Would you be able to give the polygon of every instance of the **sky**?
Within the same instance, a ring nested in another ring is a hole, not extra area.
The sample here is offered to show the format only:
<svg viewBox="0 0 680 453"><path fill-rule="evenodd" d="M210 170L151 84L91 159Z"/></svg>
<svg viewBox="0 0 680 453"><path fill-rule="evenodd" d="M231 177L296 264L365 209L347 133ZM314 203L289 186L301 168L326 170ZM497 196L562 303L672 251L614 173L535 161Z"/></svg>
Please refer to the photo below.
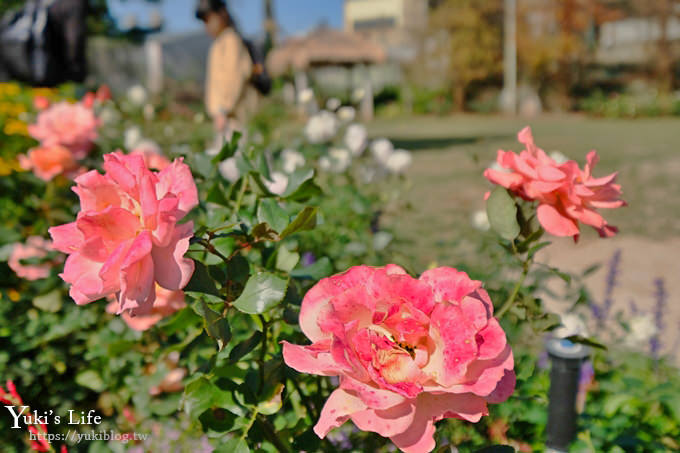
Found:
<svg viewBox="0 0 680 453"><path fill-rule="evenodd" d="M326 23L332 27L341 28L343 17L343 0L274 0L274 14L283 36L303 33L322 23ZM111 13L120 24L124 23L126 17L135 16L138 25L143 26L148 24L151 13L156 8L162 13L165 23L164 32L176 33L200 29L203 24L194 17L194 9L196 0L163 0L159 3L149 3L143 0L108 0ZM263 13L263 0L228 0L231 12L237 17L238 23L245 35L252 35L260 33L262 29Z"/></svg>

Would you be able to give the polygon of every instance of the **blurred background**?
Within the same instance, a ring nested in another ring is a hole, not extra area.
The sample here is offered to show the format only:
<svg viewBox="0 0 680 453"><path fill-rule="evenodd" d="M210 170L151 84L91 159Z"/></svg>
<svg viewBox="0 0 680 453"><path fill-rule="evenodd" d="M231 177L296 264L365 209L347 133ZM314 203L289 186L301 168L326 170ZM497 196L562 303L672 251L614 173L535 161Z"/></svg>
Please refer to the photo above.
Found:
<svg viewBox="0 0 680 453"><path fill-rule="evenodd" d="M680 0L228 0L228 5L242 34L259 49L274 84L252 120L261 143L305 144L295 137L309 119L326 109L365 122L370 139L389 138L396 148L412 151L412 164L404 172L408 187L394 201L382 192L375 196L391 207L377 212L381 227L393 237L386 260L402 264L414 274L434 265L454 265L485 281L513 277L503 262L484 212L483 194L491 187L481 173L494 162L498 149L521 151L515 134L530 124L539 147L583 164L587 152L595 148L601 157L595 176L617 172L628 206L603 215L621 230L616 237L599 241L595 232L585 231L579 241L551 239L554 244L538 253L537 261L549 269L554 265L578 277L576 284L553 278L539 296L553 313L577 312L600 341L630 345L645 360L607 353L609 363L595 366L600 388L588 411L591 432L579 438L581 451L679 451L680 443L666 434L680 430L680 400L664 387L669 375L677 377L677 368L658 368L661 358L680 365L680 166ZM109 87L127 115L137 115L135 121L118 121L127 133L134 127L172 153L182 154L185 144L205 151L215 135L203 105L207 58L212 41L195 15L194 0L80 0L87 8L80 25L83 43L57 82L75 97L103 84ZM506 411L522 418L514 428L518 441L542 436L545 401L531 400L531 386ZM27 135L20 111L13 110L9 85L0 85L0 137L6 152L16 135ZM26 3L20 0L0 0L0 16L7 18ZM489 426L489 438L505 436L506 426ZM528 358L522 362L528 380L535 366ZM0 68L0 81L12 80L6 64ZM535 386L545 393L547 377L540 374ZM633 425L643 418L645 425L638 433ZM25 139L17 148L13 155L25 151ZM123 138L104 137L117 145ZM587 333L572 326L570 332Z"/></svg>

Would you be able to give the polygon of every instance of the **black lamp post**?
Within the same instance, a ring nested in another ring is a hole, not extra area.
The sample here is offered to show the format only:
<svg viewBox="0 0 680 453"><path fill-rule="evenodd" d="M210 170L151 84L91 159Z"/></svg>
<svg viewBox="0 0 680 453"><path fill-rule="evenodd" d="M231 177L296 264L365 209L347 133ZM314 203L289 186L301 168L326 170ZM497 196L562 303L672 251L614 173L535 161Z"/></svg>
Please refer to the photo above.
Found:
<svg viewBox="0 0 680 453"><path fill-rule="evenodd" d="M548 453L566 453L576 434L577 424L576 399L578 391L582 364L589 354L589 348L581 344L574 343L566 339L553 338L547 342L547 348L551 362L548 416L546 447Z"/></svg>

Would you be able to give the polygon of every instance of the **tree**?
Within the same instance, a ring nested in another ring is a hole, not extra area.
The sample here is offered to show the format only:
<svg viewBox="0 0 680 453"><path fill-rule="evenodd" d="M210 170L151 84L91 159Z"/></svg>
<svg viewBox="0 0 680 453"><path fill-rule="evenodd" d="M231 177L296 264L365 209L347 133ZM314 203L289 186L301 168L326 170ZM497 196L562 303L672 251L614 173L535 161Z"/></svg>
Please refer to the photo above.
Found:
<svg viewBox="0 0 680 453"><path fill-rule="evenodd" d="M605 21L613 20L623 16L620 2L616 0L525 0L520 2L518 30L522 30L518 35L518 58L523 77L538 87L539 93L545 95L546 88L553 88L560 95L562 107L569 107L572 90L581 80L587 66L593 59L596 46L597 27Z"/></svg>
<svg viewBox="0 0 680 453"><path fill-rule="evenodd" d="M633 7L636 14L652 21L658 26L659 33L656 42L654 54L654 71L661 90L665 92L670 92L673 88L675 76L675 60L668 32L669 24L673 18L680 19L680 0L633 0Z"/></svg>
<svg viewBox="0 0 680 453"><path fill-rule="evenodd" d="M477 81L482 81L500 74L502 67L502 0L489 0L482 2L475 0L443 0L438 2L431 12L432 38L438 54L434 58L443 57L448 60L447 77L456 104L459 109L464 109L466 96L471 83Z"/></svg>

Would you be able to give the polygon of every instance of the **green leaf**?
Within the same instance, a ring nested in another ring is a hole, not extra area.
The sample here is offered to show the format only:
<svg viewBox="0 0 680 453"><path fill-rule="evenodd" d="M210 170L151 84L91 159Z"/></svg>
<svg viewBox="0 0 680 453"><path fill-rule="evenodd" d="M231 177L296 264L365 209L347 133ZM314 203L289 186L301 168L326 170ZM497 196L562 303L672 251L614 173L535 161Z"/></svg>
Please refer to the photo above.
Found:
<svg viewBox="0 0 680 453"><path fill-rule="evenodd" d="M568 284L572 283L571 282L571 276L568 274L557 269L558 268L550 267L549 269L551 273L552 273L557 276Z"/></svg>
<svg viewBox="0 0 680 453"><path fill-rule="evenodd" d="M285 246L280 246L277 252L275 268L279 270L286 272L291 272L296 266L300 259L300 255L296 252L292 252L288 250Z"/></svg>
<svg viewBox="0 0 680 453"><path fill-rule="evenodd" d="M201 377L186 386L182 400L182 404L186 413L193 419L198 419L201 414L207 410L215 406L216 402L219 398L220 389L218 388L205 377Z"/></svg>
<svg viewBox="0 0 680 453"><path fill-rule="evenodd" d="M102 392L106 387L105 383L97 372L93 370L86 370L77 374L75 378L75 382L79 385L90 389L96 392Z"/></svg>
<svg viewBox="0 0 680 453"><path fill-rule="evenodd" d="M529 258L527 259L532 259L537 252L545 247L546 247L552 243L548 241L547 241L535 245L529 249L527 257Z"/></svg>
<svg viewBox="0 0 680 453"><path fill-rule="evenodd" d="M488 199L486 208L489 221L491 228L499 234L503 238L510 241L514 240L520 234L520 227L517 221L517 207L514 200L505 188L499 186L492 191Z"/></svg>
<svg viewBox="0 0 680 453"><path fill-rule="evenodd" d="M56 312L60 310L62 306L62 295L60 289L55 289L46 294L39 296L35 297L33 301L33 305L38 308L44 311L51 312Z"/></svg>
<svg viewBox="0 0 680 453"><path fill-rule="evenodd" d="M321 194L322 192L318 185L313 181L314 174L313 170L300 169L291 174L285 191L281 197L287 200L303 201L317 195Z"/></svg>
<svg viewBox="0 0 680 453"><path fill-rule="evenodd" d="M305 207L285 229L280 234L281 239L300 231L309 230L313 229L316 225L316 216L318 208L314 207Z"/></svg>
<svg viewBox="0 0 680 453"><path fill-rule="evenodd" d="M282 232L289 223L289 217L285 210L281 207L277 201L271 198L261 199L257 210L257 217L259 222L263 222L268 224L277 232Z"/></svg>
<svg viewBox="0 0 680 453"><path fill-rule="evenodd" d="M328 257L322 257L311 265L304 268L291 271L291 276L295 278L306 278L316 280L329 276L333 273L333 267Z"/></svg>
<svg viewBox="0 0 680 453"><path fill-rule="evenodd" d="M254 314L260 314L266 312L280 302L284 298L288 284L288 280L279 277L273 274L264 272L261 272L250 277L246 284L242 294L233 302L233 306L245 313Z"/></svg>
<svg viewBox="0 0 680 453"><path fill-rule="evenodd" d="M475 453L515 453L515 449L513 447L506 445L495 445L493 446L486 447L484 448L476 451Z"/></svg>
<svg viewBox="0 0 680 453"><path fill-rule="evenodd" d="M258 240L272 241L276 241L280 240L278 233L274 230L266 223L260 223L253 227L251 232L252 236Z"/></svg>
<svg viewBox="0 0 680 453"><path fill-rule="evenodd" d="M231 337L230 327L226 319L216 312L207 306L207 304L201 299L193 306L196 312L205 319L205 327L208 334L217 341L219 350L222 350L226 344L230 341Z"/></svg>
<svg viewBox="0 0 680 453"><path fill-rule="evenodd" d="M235 363L255 349L262 339L263 335L261 331L255 331L249 338L236 345L231 351L229 355L228 359L230 363Z"/></svg>
<svg viewBox="0 0 680 453"><path fill-rule="evenodd" d="M203 263L194 260L195 268L194 272L190 280L183 290L186 292L193 292L209 294L216 296L221 296L216 286L214 281L210 276L206 267Z"/></svg>
<svg viewBox="0 0 680 453"><path fill-rule="evenodd" d="M206 197L206 201L224 206L230 206L230 203L225 194L225 190L217 180L212 186L208 192Z"/></svg>
<svg viewBox="0 0 680 453"><path fill-rule="evenodd" d="M273 394L267 400L263 401L258 404L258 412L267 415L271 415L276 413L280 410L282 406L282 402L281 395L284 388L284 383L278 383L273 390Z"/></svg>
<svg viewBox="0 0 680 453"><path fill-rule="evenodd" d="M597 341L592 338L588 338L577 335L573 335L565 338L574 343L582 344L588 346L599 349L603 350L607 350L607 347L603 344Z"/></svg>
<svg viewBox="0 0 680 453"><path fill-rule="evenodd" d="M233 438L225 443L220 445L217 449L214 450L214 453L250 453L250 450L245 440L241 438Z"/></svg>

